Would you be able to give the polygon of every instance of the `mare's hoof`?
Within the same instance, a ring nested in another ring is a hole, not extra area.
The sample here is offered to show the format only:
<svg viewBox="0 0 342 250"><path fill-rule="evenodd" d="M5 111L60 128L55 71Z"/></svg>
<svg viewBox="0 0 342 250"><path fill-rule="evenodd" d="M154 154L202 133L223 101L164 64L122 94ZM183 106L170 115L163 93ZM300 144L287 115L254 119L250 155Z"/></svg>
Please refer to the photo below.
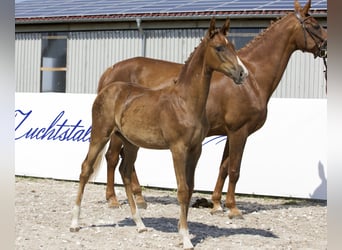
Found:
<svg viewBox="0 0 342 250"><path fill-rule="evenodd" d="M80 229L80 227L70 227L70 232L78 232Z"/></svg>
<svg viewBox="0 0 342 250"><path fill-rule="evenodd" d="M113 198L109 198L108 201L108 207L111 208L120 208L121 206L121 205L116 199L112 197Z"/></svg>
<svg viewBox="0 0 342 250"><path fill-rule="evenodd" d="M229 219L243 219L243 216L240 210L236 208L232 209L231 208L228 214Z"/></svg>

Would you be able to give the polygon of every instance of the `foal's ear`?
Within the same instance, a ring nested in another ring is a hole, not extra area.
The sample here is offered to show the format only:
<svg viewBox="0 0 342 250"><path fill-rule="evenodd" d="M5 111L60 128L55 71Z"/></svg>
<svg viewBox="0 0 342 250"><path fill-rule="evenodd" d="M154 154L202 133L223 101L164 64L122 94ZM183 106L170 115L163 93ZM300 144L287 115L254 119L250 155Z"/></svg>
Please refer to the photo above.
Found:
<svg viewBox="0 0 342 250"><path fill-rule="evenodd" d="M216 22L215 17L212 17L212 18L210 22L210 26L207 33L207 35L210 39L215 33L215 29L216 31L215 24Z"/></svg>
<svg viewBox="0 0 342 250"><path fill-rule="evenodd" d="M221 33L225 35L226 37L227 35L229 30L230 24L230 20L231 19L227 18L224 24L221 29Z"/></svg>

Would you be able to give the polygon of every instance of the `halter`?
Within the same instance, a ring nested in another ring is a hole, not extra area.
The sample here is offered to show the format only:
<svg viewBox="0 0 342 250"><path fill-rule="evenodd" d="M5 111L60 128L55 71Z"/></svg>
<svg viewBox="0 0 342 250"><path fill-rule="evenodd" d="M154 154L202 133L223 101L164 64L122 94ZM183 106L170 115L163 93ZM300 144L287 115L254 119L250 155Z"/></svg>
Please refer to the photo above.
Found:
<svg viewBox="0 0 342 250"><path fill-rule="evenodd" d="M326 61L327 55L327 40L321 37L314 33L309 29L308 29L306 25L306 21L312 18L314 18L313 17L309 15L303 19L301 17L298 12L297 14L296 12L296 16L300 23L303 30L304 35L305 47L307 47L307 37L306 32L308 33L315 43L318 49L318 52L315 52L314 56L316 57L318 56L322 58L323 58L325 68L324 72L325 74L325 78L327 81L327 65Z"/></svg>

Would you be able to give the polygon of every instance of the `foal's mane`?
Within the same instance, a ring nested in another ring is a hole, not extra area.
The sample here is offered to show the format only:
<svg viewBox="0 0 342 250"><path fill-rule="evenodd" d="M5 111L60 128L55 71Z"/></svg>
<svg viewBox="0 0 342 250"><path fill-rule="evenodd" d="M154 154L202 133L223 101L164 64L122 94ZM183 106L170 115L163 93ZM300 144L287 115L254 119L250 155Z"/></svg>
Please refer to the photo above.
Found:
<svg viewBox="0 0 342 250"><path fill-rule="evenodd" d="M220 32L220 29L215 29L215 30L208 38L208 36L207 32L203 38L201 38L199 45L194 48L194 49L186 60L180 72L178 79L185 73L189 65L189 64L194 56L195 52L198 50L203 49L204 46L206 46L207 42L214 36Z"/></svg>
<svg viewBox="0 0 342 250"><path fill-rule="evenodd" d="M271 23L272 24L255 37L248 43L243 47L238 50L238 52L243 52L243 51L248 49L254 45L257 42L261 39L272 30L283 20L287 17L290 16L288 15L294 12L291 12L282 17L277 18L277 20L275 21L272 20Z"/></svg>

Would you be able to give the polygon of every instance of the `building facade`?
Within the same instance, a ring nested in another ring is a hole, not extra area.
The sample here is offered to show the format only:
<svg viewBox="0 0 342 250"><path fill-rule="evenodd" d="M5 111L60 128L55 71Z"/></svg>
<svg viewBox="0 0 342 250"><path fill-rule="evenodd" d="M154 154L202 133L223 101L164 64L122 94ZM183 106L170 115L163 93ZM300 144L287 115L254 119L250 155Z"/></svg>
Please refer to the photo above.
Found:
<svg viewBox="0 0 342 250"><path fill-rule="evenodd" d="M15 54L15 70L16 92L54 92L77 93L96 93L99 78L106 68L122 60L137 56L143 56L176 62L183 63L199 43L207 28L211 16L216 16L219 23L227 16L231 16L231 26L229 39L235 43L237 49L242 47L269 26L271 21L282 16L287 12L274 10L266 13L264 11L260 14L232 14L228 11L224 14L215 15L215 13L194 14L190 12L179 16L166 17L162 15L154 15L146 17L146 13L133 16L119 18L115 16L111 17L91 16L74 17L64 16L60 17L26 18L16 17ZM326 81L324 77L324 67L323 60L319 58L314 59L311 54L296 51L291 57L280 84L272 96L284 98L326 98ZM313 14L321 24L326 27L326 9Z"/></svg>

